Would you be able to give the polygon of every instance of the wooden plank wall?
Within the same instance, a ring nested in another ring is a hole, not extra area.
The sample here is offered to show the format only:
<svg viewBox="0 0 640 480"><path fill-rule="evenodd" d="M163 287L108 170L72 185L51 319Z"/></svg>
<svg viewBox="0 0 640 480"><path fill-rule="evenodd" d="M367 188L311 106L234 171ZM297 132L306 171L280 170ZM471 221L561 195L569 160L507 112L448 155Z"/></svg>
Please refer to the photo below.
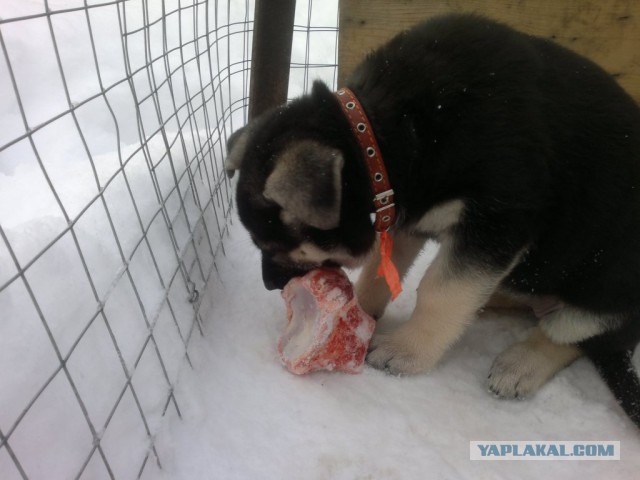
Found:
<svg viewBox="0 0 640 480"><path fill-rule="evenodd" d="M491 17L528 33L553 39L559 43L592 59L616 77L622 86L640 102L640 0L409 0L340 0L339 84L343 81L366 53L401 31L420 21L437 14L452 12L473 12Z"/></svg>

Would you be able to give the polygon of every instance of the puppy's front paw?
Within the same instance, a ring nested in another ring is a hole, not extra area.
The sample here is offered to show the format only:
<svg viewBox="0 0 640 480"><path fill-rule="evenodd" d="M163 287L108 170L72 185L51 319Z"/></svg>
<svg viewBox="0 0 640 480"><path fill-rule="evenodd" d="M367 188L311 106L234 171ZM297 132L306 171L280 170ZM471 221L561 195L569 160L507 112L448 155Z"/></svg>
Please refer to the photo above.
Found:
<svg viewBox="0 0 640 480"><path fill-rule="evenodd" d="M554 375L572 362L582 354L579 348L574 345L554 344L541 330L537 329L527 340L511 346L496 358L490 370L488 385L489 390L500 397L511 398L523 398L534 393Z"/></svg>
<svg viewBox="0 0 640 480"><path fill-rule="evenodd" d="M518 343L509 348L496 357L491 367L488 379L488 388L491 393L503 398L509 398L522 399L532 395L547 381L548 377L547 373L543 367L544 359L539 357L539 353L524 343Z"/></svg>
<svg viewBox="0 0 640 480"><path fill-rule="evenodd" d="M368 354L366 358L367 363L375 368L386 371L394 375L413 374L427 371L435 366L435 362L423 344L404 329L401 328L389 334L375 334L370 345Z"/></svg>

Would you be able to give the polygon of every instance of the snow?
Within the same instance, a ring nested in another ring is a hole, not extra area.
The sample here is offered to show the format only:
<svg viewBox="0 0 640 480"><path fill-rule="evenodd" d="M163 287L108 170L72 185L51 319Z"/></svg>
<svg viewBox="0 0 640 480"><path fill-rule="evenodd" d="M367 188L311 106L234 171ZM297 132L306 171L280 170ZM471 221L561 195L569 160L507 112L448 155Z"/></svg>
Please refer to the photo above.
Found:
<svg viewBox="0 0 640 480"><path fill-rule="evenodd" d="M631 422L625 417L589 362L582 358L558 375L530 399L517 401L499 400L487 392L485 380L494 357L514 342L524 339L534 324L532 318L485 312L432 373L396 378L366 366L362 375L319 372L299 377L291 374L280 364L276 347L278 337L286 327L286 307L278 292L268 292L262 286L259 254L240 224L234 220L224 264L220 264L220 278L209 292L216 311L203 323L204 335L195 338L190 351L194 369L185 369L176 394L182 406L183 418L171 417L159 437L161 451L170 452L170 460L148 478L164 479L199 478L249 479L345 479L362 478L407 479L548 478L581 479L590 478L633 479L640 467L640 436ZM620 440L622 454L619 462L470 462L469 442L475 440ZM408 317L415 299L415 286L437 247L430 244L409 276L407 286L385 315L380 328L390 328Z"/></svg>
<svg viewBox="0 0 640 480"><path fill-rule="evenodd" d="M150 52L146 52L142 31L129 36L129 66L122 56L119 8L130 32L143 24L143 5L148 6L149 22L187 2L134 0L112 6L110 0L0 0L1 20L51 11L51 27L46 17L0 24L24 109L25 126L4 58L0 53L0 141L0 167L0 435L9 437L0 451L0 479L47 478L123 478L167 479L311 479L532 478L634 478L640 468L640 437L587 361L578 360L529 401L500 401L487 394L484 381L493 357L511 343L525 337L533 322L489 313L477 321L433 373L399 379L366 367L361 375L321 372L299 377L288 373L278 359L277 340L286 327L286 308L280 295L262 288L259 255L237 218L226 219L222 192L212 200L221 210L205 210L206 232L199 221L197 205L207 203L206 188L188 196L190 176L201 188L210 178L202 171L188 173L185 163L209 138L197 111L200 128L185 127L187 108L170 118L170 112L201 88L202 77L193 61L181 71L180 62L196 55L194 43L167 54L168 67L176 72L169 92L164 64L154 64L160 112L169 141L182 127L189 128L184 147L180 140L168 146L156 131L161 121L151 101L142 102L139 118L129 83L121 79L164 50L158 28L149 28ZM623 445L621 462L469 462L469 440L616 439ZM219 1L216 63L233 65L225 74L237 75L214 93L221 102L217 115L244 95L240 72L247 46L241 33L246 1L232 0L230 11ZM336 44L334 32L314 32L306 49L307 30L299 27L294 34L293 63L334 63ZM337 0L314 2L311 11L298 1L296 24L335 25ZM383 329L409 316L420 268L414 269L410 282L380 325ZM301 93L315 76L333 82L334 67L293 69L290 96ZM189 14L180 21L175 13L168 18L167 49L187 43L194 30ZM144 70L132 78L139 101L152 89ZM193 287L200 291L202 318L200 335L189 298ZM224 254L200 249L209 238L215 246L228 225ZM222 128L227 135L244 119L240 110ZM192 285L185 284L177 258L189 266ZM218 253L214 276L205 290L206 270L214 269L212 253ZM98 68L94 64L87 15L90 19ZM422 269L434 254L431 246L420 261ZM56 45L66 82L59 76ZM223 142L213 147L220 162ZM73 107L76 117L61 114Z"/></svg>

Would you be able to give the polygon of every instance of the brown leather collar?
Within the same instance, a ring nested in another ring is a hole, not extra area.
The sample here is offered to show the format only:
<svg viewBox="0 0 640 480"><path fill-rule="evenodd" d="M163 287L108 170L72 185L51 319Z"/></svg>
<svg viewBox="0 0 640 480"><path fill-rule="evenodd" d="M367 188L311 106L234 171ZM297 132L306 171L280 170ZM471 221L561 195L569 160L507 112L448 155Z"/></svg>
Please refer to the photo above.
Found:
<svg viewBox="0 0 640 480"><path fill-rule="evenodd" d="M377 141L371 125L358 99L349 88L341 88L335 94L359 144L369 172L371 184L374 195L373 201L375 212L375 220L374 227L377 232L385 232L395 223L395 213L394 195Z"/></svg>

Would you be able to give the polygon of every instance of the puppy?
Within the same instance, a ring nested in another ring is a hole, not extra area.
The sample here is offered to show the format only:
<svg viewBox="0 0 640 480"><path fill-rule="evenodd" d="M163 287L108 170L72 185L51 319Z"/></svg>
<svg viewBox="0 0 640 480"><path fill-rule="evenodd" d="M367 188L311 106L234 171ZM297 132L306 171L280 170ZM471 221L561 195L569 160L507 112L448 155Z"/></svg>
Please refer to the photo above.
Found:
<svg viewBox="0 0 640 480"><path fill-rule="evenodd" d="M416 306L410 318L392 333L374 336L367 362L397 375L429 371L456 341L493 294L512 296L531 305L540 323L528 339L509 348L494 361L489 377L489 389L503 397L526 397L583 353L593 362L629 417L640 427L640 382L630 360L640 337L640 108L610 75L589 60L543 38L527 35L477 15L438 16L402 33L368 56L345 84L355 97L347 106L322 83L316 82L311 93L264 114L230 137L226 171L239 170L237 201L238 215L262 253L262 274L266 288L282 288L289 279L324 264L352 267L365 263L355 289L362 305L372 316L381 317L391 296L385 280L376 276L380 257L371 214L385 209L375 202L391 192L379 194L366 157L380 157L392 192L395 217L386 234L393 238L393 262L402 278L427 239L437 239L440 249L418 285ZM377 143L375 151L360 142L358 125L350 119L348 109L363 110L364 128Z"/></svg>

